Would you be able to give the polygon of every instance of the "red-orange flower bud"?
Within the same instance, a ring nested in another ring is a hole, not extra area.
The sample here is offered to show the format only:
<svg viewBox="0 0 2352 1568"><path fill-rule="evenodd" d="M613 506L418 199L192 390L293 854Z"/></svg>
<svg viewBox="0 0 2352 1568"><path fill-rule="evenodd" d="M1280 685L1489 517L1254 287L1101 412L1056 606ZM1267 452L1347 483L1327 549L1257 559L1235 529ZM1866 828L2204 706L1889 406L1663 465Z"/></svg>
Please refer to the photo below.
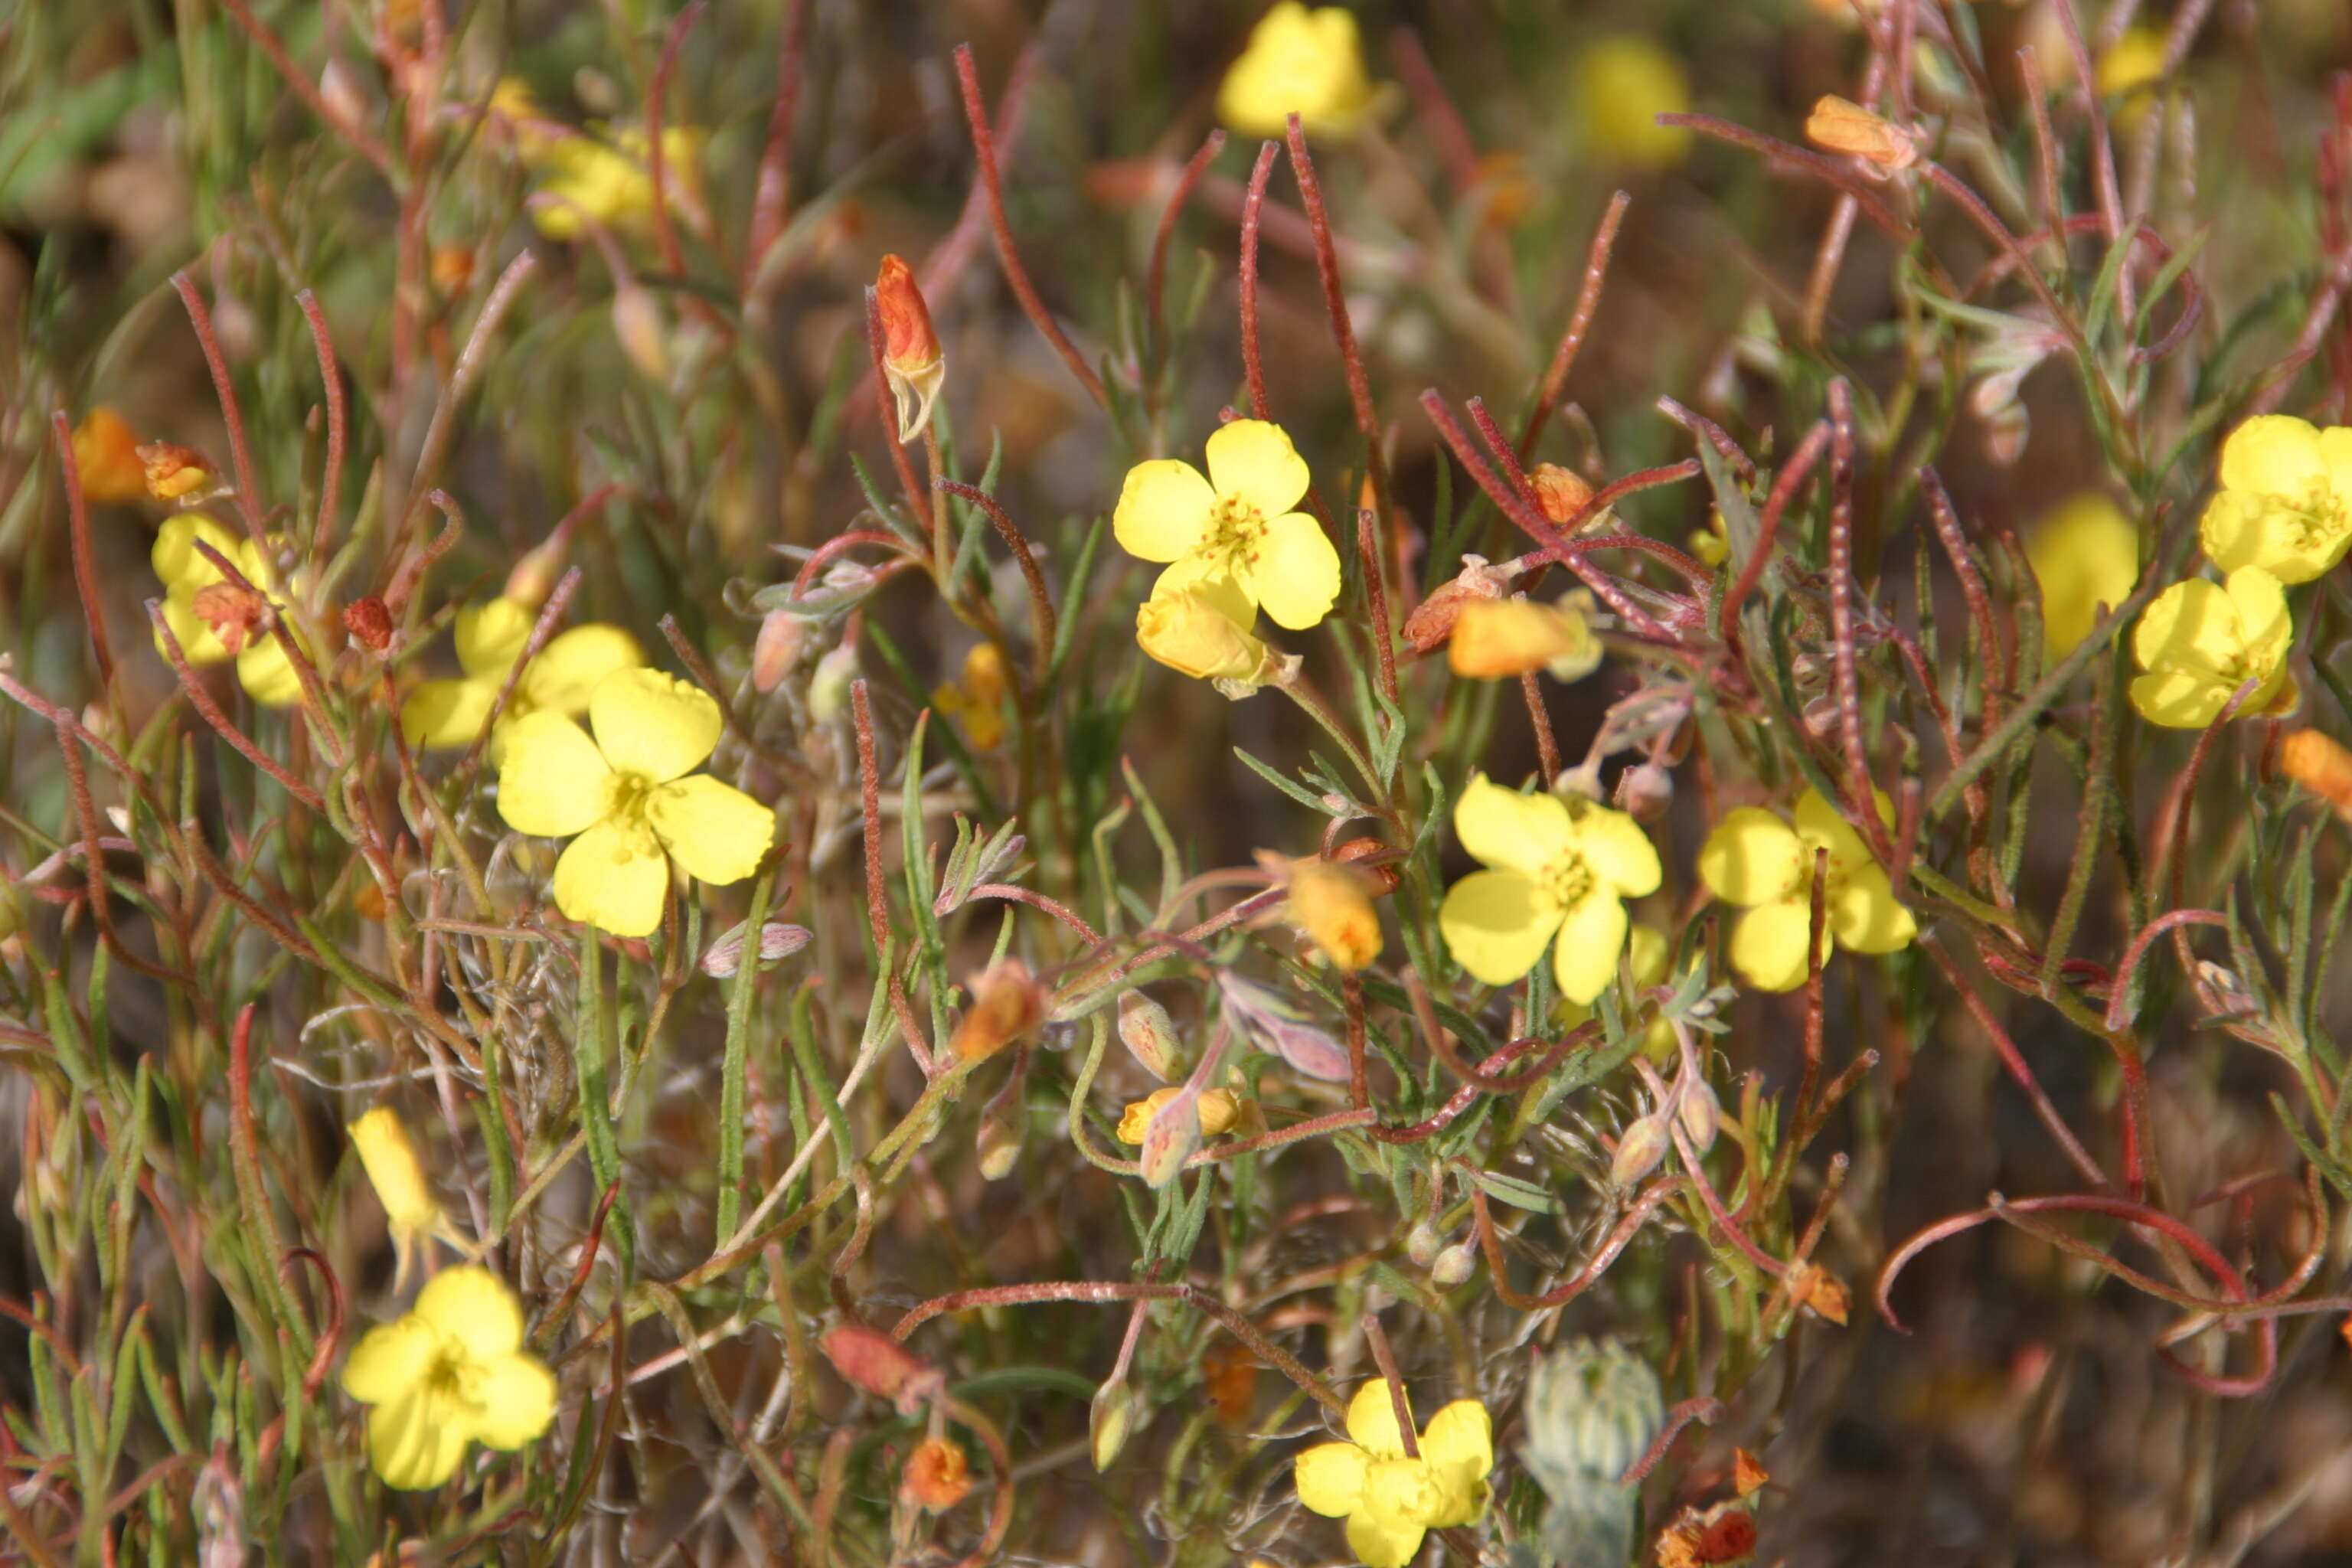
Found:
<svg viewBox="0 0 2352 1568"><path fill-rule="evenodd" d="M884 256L875 283L876 300L882 326L884 370L897 405L901 442L913 439L927 424L944 380L944 357L925 301L906 261L895 255Z"/></svg>

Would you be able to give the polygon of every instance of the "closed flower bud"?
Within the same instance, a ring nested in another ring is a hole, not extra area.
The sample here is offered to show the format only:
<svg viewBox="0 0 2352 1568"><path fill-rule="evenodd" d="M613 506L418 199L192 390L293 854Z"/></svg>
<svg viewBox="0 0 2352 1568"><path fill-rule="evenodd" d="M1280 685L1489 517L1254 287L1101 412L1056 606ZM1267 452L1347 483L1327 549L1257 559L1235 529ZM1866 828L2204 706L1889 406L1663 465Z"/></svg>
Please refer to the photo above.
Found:
<svg viewBox="0 0 2352 1568"><path fill-rule="evenodd" d="M811 716L819 725L829 724L839 718L847 706L851 686L859 669L856 647L845 643L828 651L818 662L808 687L808 704Z"/></svg>
<svg viewBox="0 0 2352 1568"><path fill-rule="evenodd" d="M1380 955L1383 943L1379 917L1365 880L1350 867L1310 858L1287 868L1288 918L1338 969L1350 973L1363 969Z"/></svg>
<svg viewBox="0 0 2352 1568"><path fill-rule="evenodd" d="M763 693L772 691L796 662L806 640L805 622L783 610L768 612L756 637L750 668L754 689Z"/></svg>
<svg viewBox="0 0 2352 1568"><path fill-rule="evenodd" d="M1119 1141L1132 1146L1140 1146L1152 1118L1184 1091L1171 1085L1156 1090L1144 1099L1125 1106L1117 1132ZM1214 1087L1200 1092L1196 1106L1202 1136L1218 1136L1231 1130L1238 1118L1239 1102L1231 1090Z"/></svg>
<svg viewBox="0 0 2352 1568"><path fill-rule="evenodd" d="M1833 1275L1816 1265L1807 1264L1790 1276L1787 1283L1792 1300L1831 1323L1843 1327L1848 1320L1851 1295L1843 1283Z"/></svg>
<svg viewBox="0 0 2352 1568"><path fill-rule="evenodd" d="M698 963L704 974L715 978L730 978L737 973L746 942L745 926L740 922L710 943ZM808 928L780 921L764 922L761 930L760 960L762 968L803 950L814 937Z"/></svg>
<svg viewBox="0 0 2352 1568"><path fill-rule="evenodd" d="M943 1512L959 1504L972 1488L968 1457L959 1444L942 1437L927 1437L918 1444L908 1460L902 1482L903 1494L919 1508L932 1512Z"/></svg>
<svg viewBox="0 0 2352 1568"><path fill-rule="evenodd" d="M143 468L147 491L157 500L178 500L213 483L214 472L202 454L189 447L159 441L137 447L136 452Z"/></svg>
<svg viewBox="0 0 2352 1568"><path fill-rule="evenodd" d="M979 1166L984 1180L996 1181L1010 1173L1017 1162L1026 1124L1025 1062L1013 1072L1001 1090L983 1108L976 1134L975 1146Z"/></svg>
<svg viewBox="0 0 2352 1568"><path fill-rule="evenodd" d="M1463 570L1451 581L1441 585L1408 616L1402 629L1403 639L1418 653L1426 654L1448 639L1464 608L1470 604L1497 600L1504 595L1517 573L1506 567L1490 565L1483 556L1465 555Z"/></svg>
<svg viewBox="0 0 2352 1568"><path fill-rule="evenodd" d="M1611 1181L1619 1187L1629 1187L1649 1173L1663 1159L1671 1142L1664 1119L1654 1114L1636 1121L1625 1129L1612 1162Z"/></svg>
<svg viewBox="0 0 2352 1568"><path fill-rule="evenodd" d="M1171 592L1156 593L1138 609L1137 641L1148 656L1182 674L1201 679L1255 682L1268 663L1267 647L1222 605L1205 584Z"/></svg>
<svg viewBox="0 0 2352 1568"><path fill-rule="evenodd" d="M1164 1007L1140 991L1130 991L1122 997L1118 1005L1118 1035L1135 1059L1154 1077L1166 1083L1176 1076L1179 1069L1179 1043L1173 1022Z"/></svg>
<svg viewBox="0 0 2352 1568"><path fill-rule="evenodd" d="M1464 605L1449 642L1449 665L1454 674L1475 679L1514 678L1538 669L1547 669L1561 680L1580 679L1599 666L1601 647L1583 616L1570 608L1517 598L1488 603L1473 603Z"/></svg>
<svg viewBox="0 0 2352 1568"><path fill-rule="evenodd" d="M1044 1018L1046 992L1022 960L1008 957L966 981L971 1001L953 1033L951 1044L957 1057L967 1063L982 1061L1037 1027Z"/></svg>
<svg viewBox="0 0 2352 1568"><path fill-rule="evenodd" d="M1616 791L1616 805L1641 822L1649 823L1661 819L1672 805L1675 790L1672 773L1654 761L1646 760L1621 773Z"/></svg>
<svg viewBox="0 0 2352 1568"><path fill-rule="evenodd" d="M2327 802L2348 821L2352 821L2352 752L2318 730L2305 729L2290 733L2279 743L2278 759L2280 770L2291 780Z"/></svg>
<svg viewBox="0 0 2352 1568"><path fill-rule="evenodd" d="M1540 463L1528 474L1528 481L1536 495L1539 509L1547 520L1556 524L1567 525L1586 505L1593 494L1592 486L1574 471L1550 463Z"/></svg>
<svg viewBox="0 0 2352 1568"><path fill-rule="evenodd" d="M1831 152L1848 154L1889 173L1905 169L1916 161L1918 149L1911 135L1876 113L1833 94L1818 98L1806 121L1805 133L1810 142Z"/></svg>
<svg viewBox="0 0 2352 1568"><path fill-rule="evenodd" d="M389 610L380 597L371 595L356 599L343 610L341 617L346 630L355 641L373 652L383 652L391 646L394 626Z"/></svg>
<svg viewBox="0 0 2352 1568"><path fill-rule="evenodd" d="M665 384L668 378L670 364L667 327L658 302L648 289L625 276L616 282L613 303L613 322L615 339L633 366L650 382Z"/></svg>
<svg viewBox="0 0 2352 1568"><path fill-rule="evenodd" d="M927 1399L945 1387L941 1375L886 1333L860 1323L845 1322L828 1331L818 1343L821 1351L840 1375L856 1387L892 1402L901 1414L913 1414Z"/></svg>
<svg viewBox="0 0 2352 1568"><path fill-rule="evenodd" d="M1408 1234L1405 1245L1407 1258L1418 1267L1426 1268L1432 1266L1441 1247L1441 1235L1430 1221L1423 1219L1413 1226Z"/></svg>
<svg viewBox="0 0 2352 1568"><path fill-rule="evenodd" d="M92 408L72 433L71 446L82 493L89 502L113 504L142 500L148 493L136 433L110 407L100 405Z"/></svg>
<svg viewBox="0 0 2352 1568"><path fill-rule="evenodd" d="M353 69L341 59L331 59L321 72L319 83L320 100L328 111L329 118L343 127L358 127L363 124L366 113L366 100Z"/></svg>
<svg viewBox="0 0 2352 1568"><path fill-rule="evenodd" d="M1476 1260L1475 1250L1467 1239L1445 1247L1437 1254L1430 1268L1430 1277L1433 1284L1441 1289L1450 1289L1468 1280L1475 1268Z"/></svg>
<svg viewBox="0 0 2352 1568"><path fill-rule="evenodd" d="M1703 1154L1711 1149L1718 1131L1721 1112L1718 1100L1711 1086L1704 1079L1693 1078L1684 1085L1676 1107L1676 1119L1696 1152Z"/></svg>
<svg viewBox="0 0 2352 1568"><path fill-rule="evenodd" d="M1097 1472L1106 1471L1123 1448L1144 1412L1141 1397L1123 1378L1100 1386L1090 1405L1090 1454Z"/></svg>
<svg viewBox="0 0 2352 1568"><path fill-rule="evenodd" d="M897 255L883 257L874 290L884 333L883 365L899 416L898 439L903 442L915 438L928 423L944 381L944 358L925 300L908 265Z"/></svg>

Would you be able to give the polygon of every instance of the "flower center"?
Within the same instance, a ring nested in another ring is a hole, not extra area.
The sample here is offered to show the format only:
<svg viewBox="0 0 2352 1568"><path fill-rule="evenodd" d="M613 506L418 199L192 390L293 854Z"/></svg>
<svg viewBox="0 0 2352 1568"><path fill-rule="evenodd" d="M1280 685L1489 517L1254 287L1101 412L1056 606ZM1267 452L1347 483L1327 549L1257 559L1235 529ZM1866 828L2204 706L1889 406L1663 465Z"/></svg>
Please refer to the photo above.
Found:
<svg viewBox="0 0 2352 1568"><path fill-rule="evenodd" d="M1547 895L1562 910L1573 909L1585 900L1595 889L1597 879L1583 857L1573 849L1564 851L1547 865L1538 879Z"/></svg>
<svg viewBox="0 0 2352 1568"><path fill-rule="evenodd" d="M2300 495L2279 491L2269 498L2284 513L2286 521L2295 532L2298 545L2305 549L2331 547L2352 531L2352 509L2337 497L2325 478L2314 477Z"/></svg>
<svg viewBox="0 0 2352 1568"><path fill-rule="evenodd" d="M480 1392L485 1368L470 1355L461 1342L446 1335L428 1363L422 1383L430 1396L476 1409L481 1405Z"/></svg>
<svg viewBox="0 0 2352 1568"><path fill-rule="evenodd" d="M1222 495L1212 509L1209 526L1196 552L1208 557L1225 574L1238 575L1244 566L1255 564L1268 528L1261 510L1238 495Z"/></svg>
<svg viewBox="0 0 2352 1568"><path fill-rule="evenodd" d="M633 773L616 773L612 782L608 819L619 825L642 825L646 823L653 786L647 779Z"/></svg>

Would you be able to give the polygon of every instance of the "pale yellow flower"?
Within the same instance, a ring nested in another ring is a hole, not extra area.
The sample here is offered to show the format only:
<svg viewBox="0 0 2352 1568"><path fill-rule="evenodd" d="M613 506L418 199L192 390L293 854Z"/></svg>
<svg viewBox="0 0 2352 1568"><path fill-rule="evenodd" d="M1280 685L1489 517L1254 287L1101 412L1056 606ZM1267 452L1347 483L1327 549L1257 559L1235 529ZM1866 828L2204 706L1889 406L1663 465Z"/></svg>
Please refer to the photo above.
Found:
<svg viewBox="0 0 2352 1568"><path fill-rule="evenodd" d="M1350 13L1339 5L1309 9L1297 0L1278 0L1255 26L1243 55L1231 66L1219 91L1218 116L1229 129L1247 137L1279 138L1286 134L1287 115L1297 112L1306 129L1319 134L1345 136L1360 126L1373 100L1365 73L1357 22Z"/></svg>
<svg viewBox="0 0 2352 1568"><path fill-rule="evenodd" d="M1822 955L1825 960L1832 944L1863 953L1888 953L1908 946L1917 934L1914 916L1895 898L1890 880L1859 834L1818 791L1808 788L1795 805L1794 826L1761 807L1742 807L1730 812L1717 825L1701 848L1696 869L1717 898L1746 909L1731 932L1730 961L1749 984L1761 991L1789 991L1805 984L1809 973L1807 942L1818 850L1828 851ZM1892 805L1883 792L1873 791L1881 820L1892 826Z"/></svg>
<svg viewBox="0 0 2352 1568"><path fill-rule="evenodd" d="M2240 718L2292 711L2301 696L2286 663L2294 630L2279 578L2257 565L2230 572L2222 585L2197 578L2174 584L2150 605L2134 630L2134 654L2145 673L2134 679L2129 694L2134 706L2151 722L2171 728L2200 729L2212 722L2241 686L2251 679L2258 684L2238 710Z"/></svg>
<svg viewBox="0 0 2352 1568"><path fill-rule="evenodd" d="M1207 476L1181 459L1152 459L1131 468L1112 517L1115 535L1123 548L1143 560L1169 563L1155 585L1155 596L1213 579L1223 580L1254 609L1261 605L1276 624L1293 631L1314 626L1328 614L1340 591L1339 556L1315 518L1295 509L1309 489L1308 468L1280 427L1262 420L1240 419L1221 426L1205 442Z"/></svg>
<svg viewBox="0 0 2352 1568"><path fill-rule="evenodd" d="M227 559L248 582L267 595L278 592L278 575L266 553L250 537L235 531L204 513L176 513L162 524L151 552L151 566L166 590L161 605L164 621L189 664L199 668L235 658L239 681L255 701L268 707L289 707L300 699L300 679L275 631L257 631L232 650L202 612L201 595L229 579L195 547L199 539ZM165 650L160 633L154 638L159 655Z"/></svg>
<svg viewBox="0 0 2352 1568"><path fill-rule="evenodd" d="M1577 60L1577 105L1588 139L1603 153L1622 162L1656 170L1679 164L1687 151L1690 133L1684 128L1657 124L1657 114L1687 111L1691 105L1688 78L1679 60L1648 38L1630 34L1602 37L1586 47Z"/></svg>
<svg viewBox="0 0 2352 1568"><path fill-rule="evenodd" d="M2225 573L2257 566L2288 585L2313 580L2337 564L2352 548L2352 427L2316 428L2300 418L2273 415L2252 417L2234 429L2223 444L2220 465L2220 487L2200 519L2200 533L2206 554Z"/></svg>
<svg viewBox="0 0 2352 1568"><path fill-rule="evenodd" d="M1491 1418L1477 1400L1455 1400L1440 1410L1418 1436L1418 1458L1407 1458L1390 1387L1376 1378L1360 1387L1349 1405L1346 1424L1350 1441L1322 1444L1301 1452L1294 1465L1294 1481L1300 1502L1315 1513L1345 1520L1348 1543L1367 1568L1402 1568L1418 1552L1426 1531L1473 1522L1485 1510L1493 1459Z"/></svg>
<svg viewBox="0 0 2352 1568"><path fill-rule="evenodd" d="M368 1431L371 1463L387 1485L401 1489L426 1489L443 1484L456 1473L469 1441L499 1450L516 1450L541 1434L552 1420L557 1384L549 1370L522 1348L523 1320L520 1302L510 1289L482 1267L466 1265L445 1271L425 1286L410 1311L394 1322L372 1327L352 1352L343 1369L343 1386L352 1399L369 1406Z"/></svg>
<svg viewBox="0 0 2352 1568"><path fill-rule="evenodd" d="M385 1212L396 1258L395 1289L404 1283L423 1240L434 1238L457 1241L426 1180L404 1123L390 1106L373 1108L346 1127L371 1184Z"/></svg>

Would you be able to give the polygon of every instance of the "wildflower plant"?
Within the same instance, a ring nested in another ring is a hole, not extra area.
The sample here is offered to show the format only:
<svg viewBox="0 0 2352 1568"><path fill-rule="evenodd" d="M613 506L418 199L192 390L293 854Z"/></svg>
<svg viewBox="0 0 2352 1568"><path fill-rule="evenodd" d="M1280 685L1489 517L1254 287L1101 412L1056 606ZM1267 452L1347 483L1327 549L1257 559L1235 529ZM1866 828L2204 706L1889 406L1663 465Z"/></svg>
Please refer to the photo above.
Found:
<svg viewBox="0 0 2352 1568"><path fill-rule="evenodd" d="M2351 1163L2340 1004L2351 816L2352 89L2319 73L2343 30L2321 7L1796 5L1741 19L1672 0L1606 34L1578 7L1463 7L1429 30L1340 7L986 9L688 5L539 22L496 7L225 1L145 24L34 6L0 48L0 1161L16 1178L0 1237L0 1531L37 1562L1499 1563L1517 1567L1821 1558L1866 1524L1889 1561L1995 1540L2021 1554L2279 1561L2344 1532L2333 1463ZM1889 1452L1946 1499L1867 1482Z"/></svg>

